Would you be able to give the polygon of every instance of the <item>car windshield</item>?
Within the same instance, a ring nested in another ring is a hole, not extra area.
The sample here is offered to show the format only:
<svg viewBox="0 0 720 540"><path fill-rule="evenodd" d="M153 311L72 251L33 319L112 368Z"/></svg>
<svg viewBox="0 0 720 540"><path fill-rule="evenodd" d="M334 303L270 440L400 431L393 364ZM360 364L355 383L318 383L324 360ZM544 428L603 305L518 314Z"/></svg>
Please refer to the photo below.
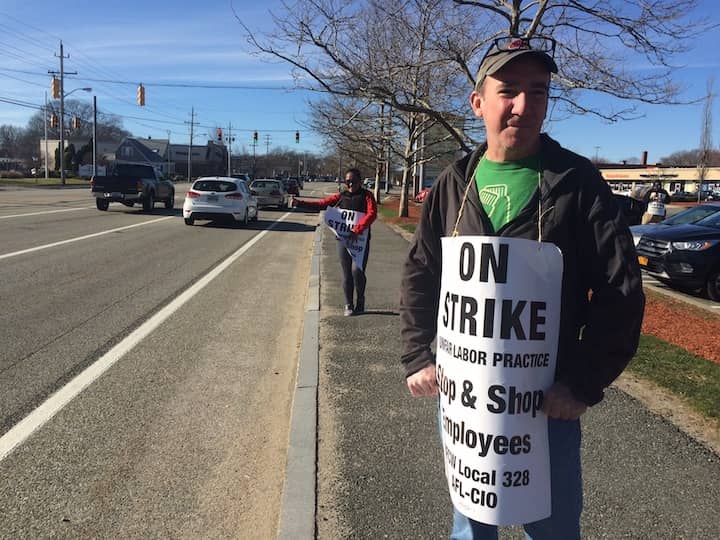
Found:
<svg viewBox="0 0 720 540"><path fill-rule="evenodd" d="M214 180L197 180L193 186L193 189L199 191L228 192L236 191L237 187L235 183L226 181Z"/></svg>
<svg viewBox="0 0 720 540"><path fill-rule="evenodd" d="M694 223L696 225L713 228L720 229L720 212L716 212Z"/></svg>
<svg viewBox="0 0 720 540"><path fill-rule="evenodd" d="M668 225L677 225L697 222L702 219L717 213L720 212L720 207L701 205L683 211L661 222Z"/></svg>

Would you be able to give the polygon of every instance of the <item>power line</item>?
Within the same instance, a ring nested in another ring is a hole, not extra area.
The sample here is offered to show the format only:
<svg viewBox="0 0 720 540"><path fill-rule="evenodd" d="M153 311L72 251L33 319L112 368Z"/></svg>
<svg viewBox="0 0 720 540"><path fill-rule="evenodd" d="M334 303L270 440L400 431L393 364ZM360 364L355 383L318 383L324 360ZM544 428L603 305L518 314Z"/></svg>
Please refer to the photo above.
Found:
<svg viewBox="0 0 720 540"><path fill-rule="evenodd" d="M143 86L148 87L187 88L210 89L245 90L262 90L266 91L271 90L294 90L294 87L286 86L259 86L237 85L216 85L197 82L177 83L147 82L143 80ZM110 84L115 84L137 86L138 81L134 81L111 79L101 79L76 76L72 77L68 76L67 78L83 82L96 82ZM40 76L46 75L30 71L7 68L0 68L0 71L7 71Z"/></svg>
<svg viewBox="0 0 720 540"><path fill-rule="evenodd" d="M27 108L42 110L43 106L20 100L13 99L0 97L0 102L2 102Z"/></svg>

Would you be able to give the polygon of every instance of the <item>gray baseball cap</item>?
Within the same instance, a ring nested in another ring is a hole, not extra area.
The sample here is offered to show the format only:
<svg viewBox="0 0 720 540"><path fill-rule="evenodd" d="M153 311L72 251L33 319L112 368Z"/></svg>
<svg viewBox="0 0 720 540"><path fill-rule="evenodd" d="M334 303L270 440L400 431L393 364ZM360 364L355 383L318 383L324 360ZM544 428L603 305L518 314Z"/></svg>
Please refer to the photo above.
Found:
<svg viewBox="0 0 720 540"><path fill-rule="evenodd" d="M518 48L511 50L502 50L487 55L482 62L477 74L475 88L478 89L482 84L486 76L491 75L497 72L504 66L517 57L524 55L532 55L543 63L550 73L558 73L558 67L552 57L545 52L539 50L528 48Z"/></svg>

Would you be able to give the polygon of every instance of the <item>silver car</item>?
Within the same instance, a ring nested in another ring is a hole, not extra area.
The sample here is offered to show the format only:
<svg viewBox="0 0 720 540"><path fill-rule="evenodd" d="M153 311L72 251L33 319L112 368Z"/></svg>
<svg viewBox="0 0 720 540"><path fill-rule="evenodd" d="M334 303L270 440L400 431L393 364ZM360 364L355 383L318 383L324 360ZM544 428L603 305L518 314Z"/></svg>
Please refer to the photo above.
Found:
<svg viewBox="0 0 720 540"><path fill-rule="evenodd" d="M186 225L193 225L197 219L214 221L224 219L247 225L249 221L256 221L258 217L258 203L243 180L229 177L219 177L202 177L196 180L187 192L183 206L183 216Z"/></svg>
<svg viewBox="0 0 720 540"><path fill-rule="evenodd" d="M285 208L289 197L281 180L269 179L255 179L250 185L251 193L256 196L259 207L276 206L279 208Z"/></svg>

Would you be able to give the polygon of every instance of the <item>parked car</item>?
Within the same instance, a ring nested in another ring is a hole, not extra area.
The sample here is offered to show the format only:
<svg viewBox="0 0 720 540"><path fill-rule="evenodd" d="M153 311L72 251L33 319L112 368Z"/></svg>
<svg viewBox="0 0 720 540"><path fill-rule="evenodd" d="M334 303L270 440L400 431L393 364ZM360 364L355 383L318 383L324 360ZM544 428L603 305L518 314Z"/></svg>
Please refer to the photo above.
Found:
<svg viewBox="0 0 720 540"><path fill-rule="evenodd" d="M697 192L678 191L670 194L672 202L698 202L698 196Z"/></svg>
<svg viewBox="0 0 720 540"><path fill-rule="evenodd" d="M287 206L288 195L281 180L267 179L255 179L250 185L251 193L257 197L258 207L275 206L279 208L283 208Z"/></svg>
<svg viewBox="0 0 720 540"><path fill-rule="evenodd" d="M696 222L667 227L659 228L643 235L637 246L638 260L642 269L668 285L687 290L703 290L713 301L720 301L720 213L716 212Z"/></svg>
<svg viewBox="0 0 720 540"><path fill-rule="evenodd" d="M655 230L659 230L665 227L690 223L694 223L702 219L720 211L720 203L708 203L689 208L678 213L658 223L651 223L643 225L635 225L630 227L635 246L637 246L643 234L651 232Z"/></svg>
<svg viewBox="0 0 720 540"><path fill-rule="evenodd" d="M426 187L419 192L418 193L415 197L415 201L419 203L422 203L425 199L429 193L431 189L430 187Z"/></svg>
<svg viewBox="0 0 720 540"><path fill-rule="evenodd" d="M244 180L230 177L219 177L202 177L197 179L187 192L183 206L183 216L186 225L193 225L197 219L214 221L229 220L247 225L250 220L254 221L258 219L258 207L257 200L251 193Z"/></svg>
<svg viewBox="0 0 720 540"><path fill-rule="evenodd" d="M156 201L163 201L166 209L172 209L174 205L175 188L172 181L164 179L160 173L156 171L153 166L145 164L120 163L111 168L109 175L92 176L90 183L92 195L95 197L98 210L107 211L110 202L121 202L126 206L131 207L138 202L142 203L143 210L147 212L152 210Z"/></svg>

